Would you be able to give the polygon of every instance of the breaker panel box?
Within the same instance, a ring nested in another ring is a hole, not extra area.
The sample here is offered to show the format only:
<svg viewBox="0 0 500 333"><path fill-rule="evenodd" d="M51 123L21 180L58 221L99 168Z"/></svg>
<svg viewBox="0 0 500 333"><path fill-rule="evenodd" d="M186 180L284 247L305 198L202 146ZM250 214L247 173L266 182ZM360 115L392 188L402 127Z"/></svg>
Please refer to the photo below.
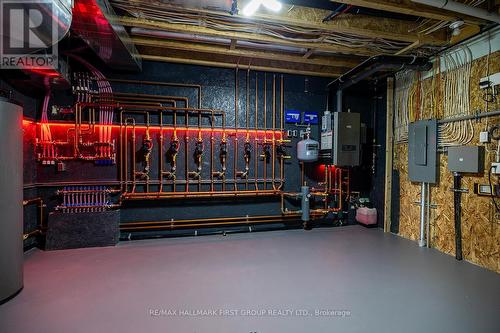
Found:
<svg viewBox="0 0 500 333"><path fill-rule="evenodd" d="M482 173L484 170L484 146L460 146L456 147L448 147L448 170L453 172L468 173Z"/></svg>
<svg viewBox="0 0 500 333"><path fill-rule="evenodd" d="M321 149L320 155L324 159L328 159L331 164L338 166L358 166L360 163L360 141L361 137L360 128L360 113L338 112L333 113L325 113L322 120Z"/></svg>
<svg viewBox="0 0 500 333"><path fill-rule="evenodd" d="M436 120L424 120L412 123L409 125L408 134L408 175L410 181L415 182L436 183L438 179L437 150L437 124Z"/></svg>

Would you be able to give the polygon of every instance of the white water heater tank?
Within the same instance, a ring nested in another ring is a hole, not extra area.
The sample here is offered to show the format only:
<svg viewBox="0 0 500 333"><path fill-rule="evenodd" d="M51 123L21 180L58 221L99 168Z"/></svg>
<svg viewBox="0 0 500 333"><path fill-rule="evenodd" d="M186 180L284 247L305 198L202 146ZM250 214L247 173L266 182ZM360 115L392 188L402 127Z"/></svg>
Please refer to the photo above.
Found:
<svg viewBox="0 0 500 333"><path fill-rule="evenodd" d="M306 138L298 142L297 147L297 156L300 161L309 162L313 162L318 160L319 154L319 142L310 138L306 137Z"/></svg>

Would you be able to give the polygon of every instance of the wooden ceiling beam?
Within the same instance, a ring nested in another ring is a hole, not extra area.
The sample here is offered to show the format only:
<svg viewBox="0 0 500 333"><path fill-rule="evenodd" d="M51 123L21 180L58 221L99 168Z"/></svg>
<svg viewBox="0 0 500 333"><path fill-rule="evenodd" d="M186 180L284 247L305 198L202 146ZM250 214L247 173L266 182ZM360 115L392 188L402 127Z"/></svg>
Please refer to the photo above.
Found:
<svg viewBox="0 0 500 333"><path fill-rule="evenodd" d="M397 13L443 21L453 21L459 18L461 18L468 23L476 24L485 22L481 20L473 17L462 15L444 10L442 10L427 6L414 3L409 0L401 0L397 2L384 0L330 0L333 2L346 4L378 10Z"/></svg>
<svg viewBox="0 0 500 333"><path fill-rule="evenodd" d="M306 70L291 69L285 68L261 66L257 66L250 64L241 63L241 64L226 62L215 61L195 59L190 59L183 57L176 57L141 54L142 59L152 61L197 65L214 67L225 68L243 68L257 71L261 71L277 73L284 73L288 74L301 75L325 77L330 77L334 78L340 76L342 72L334 72Z"/></svg>
<svg viewBox="0 0 500 333"><path fill-rule="evenodd" d="M202 53L213 54L260 59L313 65L334 67L351 68L357 65L362 59L358 61L351 59L343 59L332 56L328 57L320 57L308 58L299 54L295 55L288 53L255 50L236 48L228 50L227 45L220 45L196 43L183 41L176 41L165 39L145 37L132 35L132 42L136 45L143 46L187 51L195 53Z"/></svg>
<svg viewBox="0 0 500 333"><path fill-rule="evenodd" d="M261 23L271 23L312 30L323 31L327 33L335 33L348 34L368 38L382 38L397 41L413 43L418 40L425 44L434 45L440 45L445 44L448 40L448 36L442 32L438 32L427 35L422 35L411 31L416 27L416 23L407 21L388 18L382 18L363 15L355 15L347 14L333 21L323 22L323 18L329 15L331 11L301 6L293 6L293 10L282 10L281 12L270 15L259 11L250 18L240 15L232 15L224 12L199 9L181 8L177 6L162 3L157 5L152 9L143 9L146 13L150 10L161 10L167 12L179 12L194 15L202 19L206 17L226 19L232 22L248 23L253 25ZM142 10L142 7L138 6L137 10Z"/></svg>
<svg viewBox="0 0 500 333"><path fill-rule="evenodd" d="M305 28L315 30L322 30L334 33L350 34L362 37L375 38L382 38L396 41L411 42L419 41L425 44L432 45L440 45L445 44L448 40L446 34L440 32L427 35L422 35L411 31L416 27L416 23L388 18L379 18L363 15L357 15L346 14L332 21L322 22L323 18L330 14L331 11L315 9L301 6L294 6L291 11L284 11L270 15L258 13L248 20L259 22L271 22Z"/></svg>
<svg viewBox="0 0 500 333"><path fill-rule="evenodd" d="M227 31L221 31L205 27L179 24L174 24L160 21L146 20L148 19L119 16L114 19L122 25L128 27L136 27L140 28L161 30L165 31L214 37L229 39L234 39L259 43L289 46L299 48L309 49L313 48L318 50L335 53L350 54L355 54L361 56L371 56L381 53L361 47L356 48L325 43L311 42L297 42L255 33L246 33Z"/></svg>

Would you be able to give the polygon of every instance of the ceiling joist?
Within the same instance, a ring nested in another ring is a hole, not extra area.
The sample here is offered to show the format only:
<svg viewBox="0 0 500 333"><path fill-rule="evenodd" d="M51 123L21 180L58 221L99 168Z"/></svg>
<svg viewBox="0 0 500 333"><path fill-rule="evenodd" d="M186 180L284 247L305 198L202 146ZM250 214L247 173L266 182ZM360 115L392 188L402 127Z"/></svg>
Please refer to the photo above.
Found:
<svg viewBox="0 0 500 333"><path fill-rule="evenodd" d="M250 57L258 59L270 60L322 66L350 68L356 66L361 60L333 57L317 57L305 59L305 56L300 54L294 55L287 53L252 50L239 48L231 48L228 50L227 46L221 45L208 44L174 41L163 39L136 36L132 36L133 43L139 46L153 47L186 51L197 53L202 53L224 55L239 57Z"/></svg>
<svg viewBox="0 0 500 333"><path fill-rule="evenodd" d="M381 53L361 47L357 48L324 43L310 42L297 42L255 33L249 33L225 31L221 31L206 27L189 25L166 23L166 22L121 16L114 19L120 24L127 27L135 27L149 29L153 29L186 34L199 35L229 39L233 39L258 43L289 46L293 47L309 49L314 48L326 52L348 54L355 54L361 56L371 56Z"/></svg>

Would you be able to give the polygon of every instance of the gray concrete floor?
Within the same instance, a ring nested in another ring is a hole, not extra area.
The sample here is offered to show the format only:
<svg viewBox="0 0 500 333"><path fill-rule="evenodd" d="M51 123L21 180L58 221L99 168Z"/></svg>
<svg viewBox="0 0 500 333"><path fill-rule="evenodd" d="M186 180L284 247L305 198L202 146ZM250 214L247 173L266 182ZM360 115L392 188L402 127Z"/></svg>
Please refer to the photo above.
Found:
<svg viewBox="0 0 500 333"><path fill-rule="evenodd" d="M0 333L18 332L173 332L177 333L228 332L258 333L283 332L500 332L500 275L465 262L458 262L452 257L431 249L420 249L413 242L373 229L352 226L332 229L318 229L308 232L300 230L190 238L165 239L122 243L118 247L70 250L50 252L34 251L26 255L24 290L14 299L0 307ZM316 310L330 310L317 315Z"/></svg>

